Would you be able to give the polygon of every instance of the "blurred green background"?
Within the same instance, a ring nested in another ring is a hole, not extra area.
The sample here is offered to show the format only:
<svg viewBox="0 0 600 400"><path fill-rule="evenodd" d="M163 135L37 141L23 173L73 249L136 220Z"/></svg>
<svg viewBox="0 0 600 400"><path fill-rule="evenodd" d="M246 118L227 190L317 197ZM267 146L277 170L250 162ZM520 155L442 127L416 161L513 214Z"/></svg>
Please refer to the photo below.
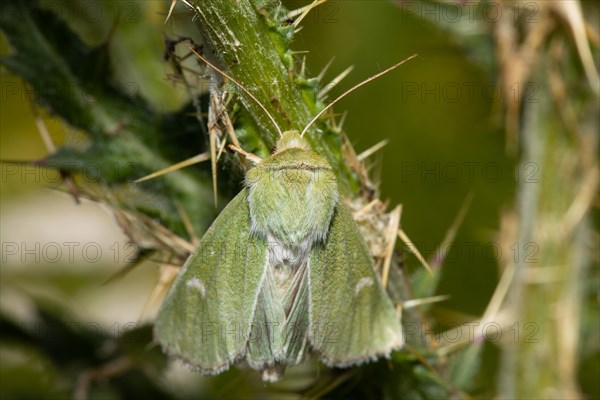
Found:
<svg viewBox="0 0 600 400"><path fill-rule="evenodd" d="M312 11L301 24L302 29L295 37L292 49L306 54L307 69L315 76L333 59L325 78L326 83L352 64L353 72L330 92L330 99L355 83L416 52L419 57L343 99L335 108L336 112L348 112L344 129L359 153L386 139L390 143L371 159L371 170L379 179L382 199L389 199L391 205L403 204L402 227L426 258L432 257L470 193L475 195L444 264L438 294L449 294L450 298L433 309L442 322L451 323L456 315L478 316L485 310L499 278L499 255L493 252L503 212L513 206L518 173L516 156L507 155L501 112L505 98L515 94L502 92L494 72L483 68L480 60L493 57L493 43L470 47L442 29L442 24L429 20L424 10L407 9L403 1L331 1ZM150 321L155 304L146 304L158 276L155 264L147 262L123 278L103 286L105 281L124 266L131 250L109 211L88 201L77 206L69 195L50 188L58 181L57 173L39 168L14 170L14 164L2 163L0 230L2 238L1 309L28 330L37 329L32 315L36 302L68 311L66 319L102 337L116 335ZM175 111L188 102L187 93L166 78L172 71L163 58L165 37L197 35L184 5L178 4L171 19L164 24L170 1L145 0L141 1L94 1L72 2L40 1L41 6L56 11L89 46L107 43L117 86L125 87L146 99L158 111ZM25 82L1 67L0 156L2 160L37 160L49 154L38 132ZM3 342L0 346L2 391L9 396L21 393L23 398L45 392L50 399L73 395L73 386L47 362L46 356L26 347L17 348ZM223 384L225 378L201 378L182 369L166 378L166 386L184 398L202 387ZM43 119L56 144L77 139L80 133L59 120L44 114ZM498 361L493 351L484 359L490 382ZM50 261L55 242L64 254L57 263ZM13 243L21 249L34 249L30 255L11 254ZM68 259L66 242L82 243ZM0 40L2 56L12 51L3 35ZM113 398L109 389L92 394L97 398ZM283 2L291 10L308 2ZM39 259L32 253L45 248L49 253ZM463 22L465 30L478 29L476 23ZM598 16L598 6L587 5L589 12ZM411 265L419 265L411 254L406 262ZM92 248L82 252L83 245L92 243ZM102 257L95 257L94 249L100 249Z"/></svg>

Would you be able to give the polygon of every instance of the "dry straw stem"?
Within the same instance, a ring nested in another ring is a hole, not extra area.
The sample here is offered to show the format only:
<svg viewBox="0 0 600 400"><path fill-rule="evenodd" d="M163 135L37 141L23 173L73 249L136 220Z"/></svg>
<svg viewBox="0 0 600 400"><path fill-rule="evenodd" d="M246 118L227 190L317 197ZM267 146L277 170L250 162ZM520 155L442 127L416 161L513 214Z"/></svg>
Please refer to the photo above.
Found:
<svg viewBox="0 0 600 400"><path fill-rule="evenodd" d="M502 2L502 16L496 25L496 39L504 86L516 83L535 82L538 91L535 102L507 104L507 127L509 142L516 146L516 137L522 138L518 144L521 165L535 165L538 169L535 183L519 181L515 217L515 230L500 235L514 247L505 250L516 252L514 260L507 261L498 290L492 301L496 312L502 303L501 313L490 312L490 316L507 315L510 323L533 323L539 333L535 343L519 340L503 342L498 397L505 398L580 398L576 377L583 315L582 305L586 292L584 283L593 262L590 245L594 234L591 227L590 210L597 192L598 172L597 153L599 129L597 115L598 74L589 59L589 44L581 28L585 26L579 2L535 2L539 6L538 23L524 26L515 18L508 2ZM572 72L582 67L587 75L583 76ZM539 361L544 359L544 367L540 368Z"/></svg>

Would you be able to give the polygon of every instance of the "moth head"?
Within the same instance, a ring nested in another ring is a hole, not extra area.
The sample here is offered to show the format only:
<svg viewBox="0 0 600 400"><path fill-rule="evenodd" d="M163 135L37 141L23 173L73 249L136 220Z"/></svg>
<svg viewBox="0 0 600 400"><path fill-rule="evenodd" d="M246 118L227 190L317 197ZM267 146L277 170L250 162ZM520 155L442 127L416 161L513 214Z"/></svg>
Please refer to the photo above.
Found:
<svg viewBox="0 0 600 400"><path fill-rule="evenodd" d="M312 150L310 146L306 140L300 135L298 131L290 130L283 133L282 135L278 140L276 145L277 149L277 153L287 149L296 148L308 151Z"/></svg>

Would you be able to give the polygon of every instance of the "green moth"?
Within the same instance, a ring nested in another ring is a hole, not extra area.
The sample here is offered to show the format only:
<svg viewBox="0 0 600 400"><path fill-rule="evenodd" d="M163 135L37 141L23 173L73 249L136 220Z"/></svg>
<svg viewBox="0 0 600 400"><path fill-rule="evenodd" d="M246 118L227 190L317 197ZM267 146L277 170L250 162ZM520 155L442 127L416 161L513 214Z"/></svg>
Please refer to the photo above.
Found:
<svg viewBox="0 0 600 400"><path fill-rule="evenodd" d="M403 336L398 316L373 267L372 257L347 207L341 202L334 171L327 161L314 152L298 131L281 132L275 152L248 171L242 191L229 203L205 234L196 250L181 269L159 311L155 327L155 336L166 352L205 374L217 374L240 362L262 372L263 381L275 381L281 378L286 366L300 363L313 351L326 366L347 367L389 356L391 351L403 346ZM237 83L231 78L198 55L213 68Z"/></svg>

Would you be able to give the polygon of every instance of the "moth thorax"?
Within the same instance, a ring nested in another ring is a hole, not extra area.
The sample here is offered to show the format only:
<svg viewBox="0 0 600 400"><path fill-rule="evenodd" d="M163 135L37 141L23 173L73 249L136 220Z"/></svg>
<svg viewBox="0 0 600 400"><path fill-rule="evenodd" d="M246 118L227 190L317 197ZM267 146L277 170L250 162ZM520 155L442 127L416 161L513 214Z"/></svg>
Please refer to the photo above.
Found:
<svg viewBox="0 0 600 400"><path fill-rule="evenodd" d="M303 149L301 150L311 151L311 148L307 141L295 130L291 130L283 133L283 134L276 143L277 153L289 149L294 148Z"/></svg>
<svg viewBox="0 0 600 400"><path fill-rule="evenodd" d="M315 242L325 242L338 199L337 183L332 169L324 159L312 151L296 147L292 147L283 150L279 150L272 156L266 159L248 172L246 178L252 232L263 237L269 241L270 253L278 260L298 265L304 261ZM295 131L285 132L280 141L284 147L296 143L307 144Z"/></svg>

